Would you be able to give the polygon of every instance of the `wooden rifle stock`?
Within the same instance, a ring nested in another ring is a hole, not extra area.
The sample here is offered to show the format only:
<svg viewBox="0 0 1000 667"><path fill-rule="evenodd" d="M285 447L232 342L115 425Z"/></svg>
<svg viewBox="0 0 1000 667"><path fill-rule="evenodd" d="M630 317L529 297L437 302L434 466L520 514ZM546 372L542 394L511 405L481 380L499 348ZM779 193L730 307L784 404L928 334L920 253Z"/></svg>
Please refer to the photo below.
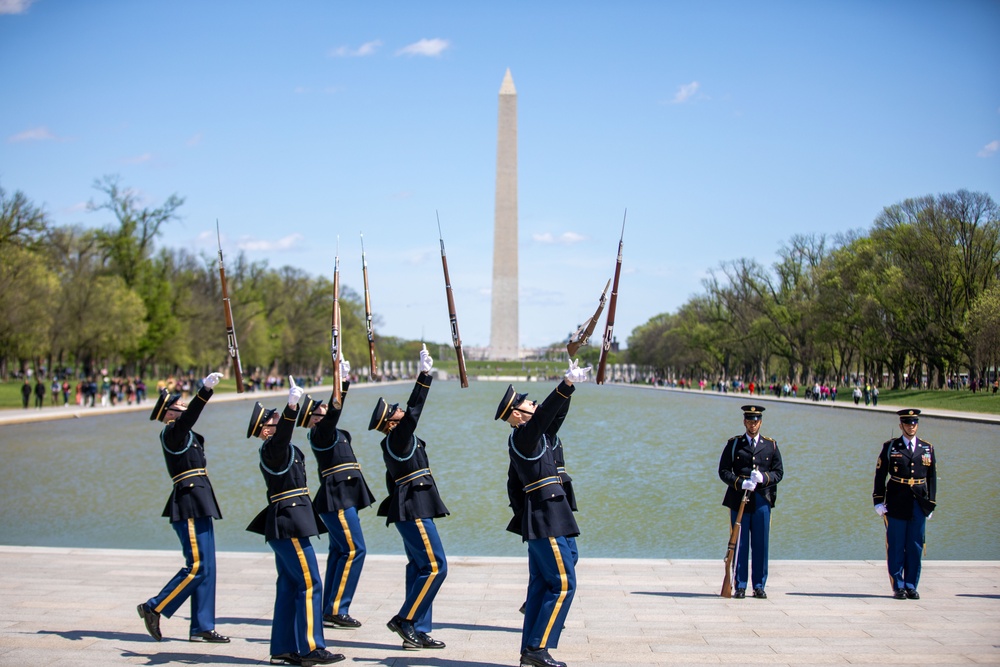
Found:
<svg viewBox="0 0 1000 667"><path fill-rule="evenodd" d="M370 356L370 377L372 381L376 380L378 375L374 338L373 319L370 297L367 265L363 242L363 233L361 236L364 292L366 327Z"/></svg>
<svg viewBox="0 0 1000 667"><path fill-rule="evenodd" d="M219 269L223 301L223 306L226 328L228 353L231 359L236 385L237 393L244 393L243 376L230 301L225 273L221 243L221 236L217 220L217 235L219 248L218 252L219 260Z"/></svg>
<svg viewBox="0 0 1000 667"><path fill-rule="evenodd" d="M439 237L446 292L447 302L453 343L456 353L458 365L461 387L468 388L468 380L464 357L457 320L457 315L449 273L443 237L441 233L439 215L438 217Z"/></svg>
<svg viewBox="0 0 1000 667"><path fill-rule="evenodd" d="M598 306L594 314L589 320L579 327L577 331L572 335L567 346L567 350L570 357L574 357L581 346L586 345L594 331L597 323L606 303L608 290L611 284L611 279L609 279L601 295Z"/></svg>
<svg viewBox="0 0 1000 667"><path fill-rule="evenodd" d="M333 369L332 375L333 379L333 397L331 403L331 408L339 410L342 406L342 377L340 361L342 356L341 345L341 316L339 302L339 252L335 259L335 267L333 283L333 297L331 335L332 335L331 350Z"/></svg>
<svg viewBox="0 0 1000 667"><path fill-rule="evenodd" d="M745 507L749 499L749 491L745 491L732 528L729 539L725 559L725 574L721 592L721 596L725 598L732 598L732 582L735 565L736 552L741 530L741 522Z"/></svg>
<svg viewBox="0 0 1000 667"><path fill-rule="evenodd" d="M617 260L608 312L607 320L596 378L596 384L605 384L605 372L607 357L612 344L614 324L617 301L619 282L622 264L623 239L627 209L623 218L623 224L618 249Z"/></svg>

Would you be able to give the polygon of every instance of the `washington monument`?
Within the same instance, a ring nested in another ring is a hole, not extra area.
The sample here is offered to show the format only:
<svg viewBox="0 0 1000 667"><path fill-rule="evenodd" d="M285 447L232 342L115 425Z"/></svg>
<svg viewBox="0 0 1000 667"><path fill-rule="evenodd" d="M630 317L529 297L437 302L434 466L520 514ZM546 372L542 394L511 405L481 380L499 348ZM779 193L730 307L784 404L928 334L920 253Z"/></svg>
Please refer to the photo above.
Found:
<svg viewBox="0 0 1000 667"><path fill-rule="evenodd" d="M511 72L507 69L499 91L495 205L495 218L490 346L488 357L492 360L515 360L519 358L518 304L518 217L517 194L517 98Z"/></svg>

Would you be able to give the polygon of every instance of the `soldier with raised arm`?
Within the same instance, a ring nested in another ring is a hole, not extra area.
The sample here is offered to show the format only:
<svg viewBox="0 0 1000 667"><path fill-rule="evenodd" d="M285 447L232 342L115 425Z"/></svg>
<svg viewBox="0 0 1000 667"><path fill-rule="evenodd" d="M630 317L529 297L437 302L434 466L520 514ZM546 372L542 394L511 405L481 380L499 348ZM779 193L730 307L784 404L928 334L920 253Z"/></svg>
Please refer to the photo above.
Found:
<svg viewBox="0 0 1000 667"><path fill-rule="evenodd" d="M174 486L161 515L168 518L181 543L186 563L159 593L136 608L150 635L157 641L161 641L160 615L170 618L187 599L191 599L191 611L189 641L196 642L225 643L231 640L215 631L216 564L215 553L214 520L223 518L206 467L205 438L192 430L221 377L221 373L210 373L202 382L202 386L189 404L182 400L180 394L171 394L165 390L161 392L150 415L151 420L165 423L158 439Z"/></svg>
<svg viewBox="0 0 1000 667"><path fill-rule="evenodd" d="M576 582L573 540L579 532L553 447L554 432L565 417L575 383L587 381L591 367L579 368L577 362L571 361L563 380L541 404L527 399L527 394L518 393L510 385L496 410L495 419L507 422L513 428L508 438L508 492L515 517L507 529L520 535L528 545L529 580L520 648L520 667L565 667L565 663L554 660L548 650L557 648L563 626L575 594Z"/></svg>

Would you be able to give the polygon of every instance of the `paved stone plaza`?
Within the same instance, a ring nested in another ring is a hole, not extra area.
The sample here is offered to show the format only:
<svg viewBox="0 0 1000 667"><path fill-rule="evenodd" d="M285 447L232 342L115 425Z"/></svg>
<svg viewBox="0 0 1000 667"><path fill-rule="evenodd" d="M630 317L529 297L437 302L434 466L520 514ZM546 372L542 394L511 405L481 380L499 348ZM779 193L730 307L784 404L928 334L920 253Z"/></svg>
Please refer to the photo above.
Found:
<svg viewBox="0 0 1000 667"><path fill-rule="evenodd" d="M723 570L722 561L583 559L578 568L579 589L556 657L572 666L753 665L825 665L829 664L932 665L1000 664L1000 562L925 561L919 601L890 599L884 562L860 561L771 561L768 599L724 600L718 596ZM228 645L189 644L187 603L173 619L162 619L163 642L157 644L147 634L134 607L156 592L184 563L179 552L0 546L0 665L71 667L94 665L268 665L268 645L275 572L271 553L219 553L218 630L233 638ZM435 636L449 645L442 651L407 651L384 625L402 603L403 557L369 556L351 613L364 624L359 630L326 630L329 647L348 656L345 664L394 667L474 667L517 666L522 603L527 576L525 559L449 558L450 571L435 604Z"/></svg>

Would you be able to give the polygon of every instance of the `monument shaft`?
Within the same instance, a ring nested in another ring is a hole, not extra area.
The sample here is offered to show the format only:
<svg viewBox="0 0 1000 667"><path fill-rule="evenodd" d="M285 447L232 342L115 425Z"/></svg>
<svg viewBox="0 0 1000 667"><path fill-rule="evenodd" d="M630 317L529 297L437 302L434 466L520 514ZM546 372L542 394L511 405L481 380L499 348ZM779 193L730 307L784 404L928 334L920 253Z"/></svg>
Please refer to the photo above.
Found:
<svg viewBox="0 0 1000 667"><path fill-rule="evenodd" d="M495 360L515 360L519 358L518 304L518 215L517 192L517 102L516 91L508 68L499 91L495 207L494 245L490 349L489 358Z"/></svg>

